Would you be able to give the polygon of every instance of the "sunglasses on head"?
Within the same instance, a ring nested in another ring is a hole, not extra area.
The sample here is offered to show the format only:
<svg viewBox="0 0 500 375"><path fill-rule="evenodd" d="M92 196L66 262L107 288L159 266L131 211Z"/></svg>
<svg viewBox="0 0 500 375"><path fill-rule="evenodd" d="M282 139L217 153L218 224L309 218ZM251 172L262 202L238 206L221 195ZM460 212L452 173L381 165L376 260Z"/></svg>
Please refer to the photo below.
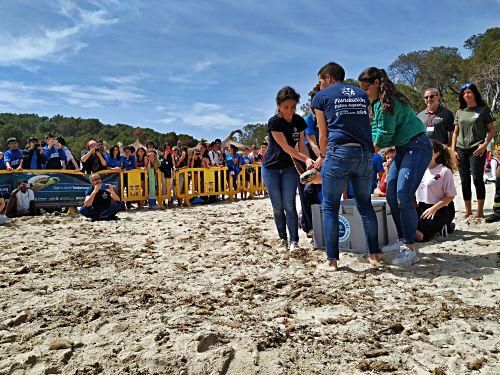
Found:
<svg viewBox="0 0 500 375"><path fill-rule="evenodd" d="M437 96L439 95L431 94L433 95L424 96L424 99L428 100L426 99L432 99Z"/></svg>
<svg viewBox="0 0 500 375"><path fill-rule="evenodd" d="M460 89L466 89L470 88L473 84L471 83L468 83L460 85Z"/></svg>

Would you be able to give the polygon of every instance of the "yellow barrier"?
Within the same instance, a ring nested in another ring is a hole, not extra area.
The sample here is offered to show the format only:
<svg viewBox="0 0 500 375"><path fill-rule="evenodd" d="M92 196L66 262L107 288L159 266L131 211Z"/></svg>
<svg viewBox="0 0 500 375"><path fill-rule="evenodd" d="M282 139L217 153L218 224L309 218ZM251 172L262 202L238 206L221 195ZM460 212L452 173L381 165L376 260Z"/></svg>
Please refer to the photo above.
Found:
<svg viewBox="0 0 500 375"><path fill-rule="evenodd" d="M172 182L173 178L165 178L162 172L158 168L156 171L157 186L158 186L156 197L157 197L157 202L160 208L166 208L164 203L165 201L170 202L172 195ZM162 192L165 190L165 193Z"/></svg>
<svg viewBox="0 0 500 375"><path fill-rule="evenodd" d="M143 169L132 169L134 170L122 171L121 174L121 193L122 201L143 201L148 199L147 189L148 183L148 178L147 171Z"/></svg>
<svg viewBox="0 0 500 375"><path fill-rule="evenodd" d="M223 197L227 195L230 201L233 201L239 190L233 186L233 176L227 167L218 167L214 168L186 168L176 171L174 180L175 188L175 197L181 201L180 203L189 207L191 199L197 197L219 196Z"/></svg>
<svg viewBox="0 0 500 375"><path fill-rule="evenodd" d="M242 166L237 178L235 187L233 183L234 177L227 167L205 168L186 168L176 171L172 179L164 179L162 171L156 170L157 188L156 198L159 206L165 208L164 202L176 198L180 200L183 205L190 206L190 200L195 197L228 196L229 200L233 201L237 194L241 193L243 198L254 198L257 193L266 193L266 189L261 176L261 166L256 164ZM96 173L102 175L120 173L121 197L123 202L148 200L148 172L143 168L126 171L103 170ZM82 172L70 170L23 170L23 172L48 172L83 175ZM8 174L17 172L13 171L0 171L0 174Z"/></svg>
<svg viewBox="0 0 500 375"><path fill-rule="evenodd" d="M238 186L243 198L246 198L246 194L249 193L249 200L255 197L256 193L261 193L265 196L267 191L262 178L261 171L261 164L251 164L249 165L243 165L241 171L238 176Z"/></svg>

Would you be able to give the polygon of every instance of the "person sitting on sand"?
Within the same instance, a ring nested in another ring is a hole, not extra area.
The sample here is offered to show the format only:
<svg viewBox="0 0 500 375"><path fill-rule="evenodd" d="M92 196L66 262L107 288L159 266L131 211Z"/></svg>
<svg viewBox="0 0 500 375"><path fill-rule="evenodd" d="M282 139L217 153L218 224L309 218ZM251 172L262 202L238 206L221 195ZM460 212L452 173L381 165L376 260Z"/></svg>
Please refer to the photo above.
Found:
<svg viewBox="0 0 500 375"><path fill-rule="evenodd" d="M4 215L5 213L6 206L6 202L3 194L0 191L0 215Z"/></svg>
<svg viewBox="0 0 500 375"><path fill-rule="evenodd" d="M9 217L32 216L36 216L35 203L35 199L33 190L29 188L28 180L21 180L17 189L16 189L11 193L9 201L6 208L6 216Z"/></svg>
<svg viewBox="0 0 500 375"><path fill-rule="evenodd" d="M418 241L428 241L445 226L450 222L450 218L453 213L450 208L450 204L457 194L453 177L451 157L446 146L435 140L432 140L433 153L432 158L419 186L416 192L417 210L418 217L419 217L415 239Z"/></svg>
<svg viewBox="0 0 500 375"><path fill-rule="evenodd" d="M113 220L117 218L115 214L124 209L123 202L120 201L120 197L116 194L112 185L108 184L102 183L100 175L95 173L90 176L90 180L92 187L87 188L84 204L79 210L82 215L94 221L103 220Z"/></svg>

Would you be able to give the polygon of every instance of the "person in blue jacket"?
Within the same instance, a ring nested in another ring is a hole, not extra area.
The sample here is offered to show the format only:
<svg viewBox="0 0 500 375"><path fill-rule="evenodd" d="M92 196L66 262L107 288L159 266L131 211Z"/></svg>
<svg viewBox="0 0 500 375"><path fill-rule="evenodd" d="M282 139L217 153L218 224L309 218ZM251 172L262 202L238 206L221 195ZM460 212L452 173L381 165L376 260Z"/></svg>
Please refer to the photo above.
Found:
<svg viewBox="0 0 500 375"><path fill-rule="evenodd" d="M31 135L28 140L29 147L26 149L24 151L23 165L28 169L36 170L43 169L45 165L46 161L46 157L45 157L43 149L37 138Z"/></svg>
<svg viewBox="0 0 500 375"><path fill-rule="evenodd" d="M43 148L44 155L47 160L45 164L45 169L63 169L63 164L62 166L61 161L67 161L66 155L61 144L57 140L52 133L47 133L45 136L45 140L48 144Z"/></svg>
<svg viewBox="0 0 500 375"><path fill-rule="evenodd" d="M128 146L124 148L124 152L125 154L122 159L122 169L125 170L131 170L136 168L136 161L135 157L132 153L132 147Z"/></svg>
<svg viewBox="0 0 500 375"><path fill-rule="evenodd" d="M22 170L23 166L23 156L21 150L18 149L18 142L16 138L12 137L7 139L7 143L9 148L9 150L4 153L4 161L6 168L6 170L11 171L15 169Z"/></svg>

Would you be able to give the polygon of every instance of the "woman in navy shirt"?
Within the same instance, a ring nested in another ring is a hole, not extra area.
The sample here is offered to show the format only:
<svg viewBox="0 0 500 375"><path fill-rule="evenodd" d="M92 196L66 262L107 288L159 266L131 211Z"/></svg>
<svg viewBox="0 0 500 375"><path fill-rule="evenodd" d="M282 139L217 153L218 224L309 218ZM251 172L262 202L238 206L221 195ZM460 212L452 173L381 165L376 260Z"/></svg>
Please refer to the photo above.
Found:
<svg viewBox="0 0 500 375"><path fill-rule="evenodd" d="M292 157L305 163L309 167L313 166L314 161L307 156L308 152L304 140L304 131L306 124L303 118L295 113L300 96L292 87L284 87L276 94L277 114L268 120L269 146L262 162L262 176L271 200L275 222L280 239L279 247L288 247L287 228L290 238L290 253L298 248L298 218L295 201L297 188L299 181L299 176L293 162ZM294 148L299 143L300 152Z"/></svg>

